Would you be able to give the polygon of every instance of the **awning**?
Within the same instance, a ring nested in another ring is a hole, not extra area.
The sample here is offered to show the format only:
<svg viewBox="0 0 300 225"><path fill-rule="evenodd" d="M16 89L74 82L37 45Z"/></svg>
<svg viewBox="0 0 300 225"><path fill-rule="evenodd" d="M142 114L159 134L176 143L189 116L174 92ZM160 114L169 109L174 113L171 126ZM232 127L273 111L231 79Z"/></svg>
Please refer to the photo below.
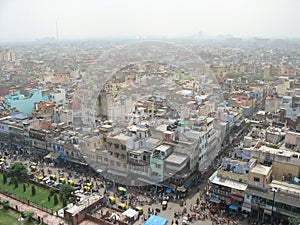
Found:
<svg viewBox="0 0 300 225"><path fill-rule="evenodd" d="M169 188L167 188L165 192L168 194L169 194L173 191Z"/></svg>
<svg viewBox="0 0 300 225"><path fill-rule="evenodd" d="M154 181L150 181L146 179L142 178L138 178L137 180L138 180L145 183L153 185L154 184L156 183Z"/></svg>
<svg viewBox="0 0 300 225"><path fill-rule="evenodd" d="M55 160L56 159L61 155L57 152L51 152L45 156L44 155L44 159L49 159L53 158Z"/></svg>
<svg viewBox="0 0 300 225"><path fill-rule="evenodd" d="M220 199L211 198L210 201L218 204L221 202Z"/></svg>
<svg viewBox="0 0 300 225"><path fill-rule="evenodd" d="M78 160L68 157L64 158L66 159L66 161L75 163L85 166L89 165L88 164L84 162Z"/></svg>
<svg viewBox="0 0 300 225"><path fill-rule="evenodd" d="M185 183L184 186L185 189L188 189L192 182L191 178L190 180Z"/></svg>
<svg viewBox="0 0 300 225"><path fill-rule="evenodd" d="M110 169L106 172L108 173L119 176L126 177L128 176L128 174L116 171L117 170L112 170Z"/></svg>
<svg viewBox="0 0 300 225"><path fill-rule="evenodd" d="M242 191L245 191L247 189L248 185L240 182L229 179L223 178L216 176L211 176L210 181L211 183L219 185L228 187L234 189Z"/></svg>
<svg viewBox="0 0 300 225"><path fill-rule="evenodd" d="M181 192L185 192L187 190L182 186L179 187L178 186L176 190Z"/></svg>
<svg viewBox="0 0 300 225"><path fill-rule="evenodd" d="M168 220L159 216L151 215L150 218L145 221L144 225L166 225L168 222Z"/></svg>
<svg viewBox="0 0 300 225"><path fill-rule="evenodd" d="M229 208L236 211L238 210L238 207L234 205L230 205Z"/></svg>
<svg viewBox="0 0 300 225"><path fill-rule="evenodd" d="M122 215L126 216L130 218L135 218L135 220L138 216L138 212L131 208L129 208L129 209L122 213Z"/></svg>

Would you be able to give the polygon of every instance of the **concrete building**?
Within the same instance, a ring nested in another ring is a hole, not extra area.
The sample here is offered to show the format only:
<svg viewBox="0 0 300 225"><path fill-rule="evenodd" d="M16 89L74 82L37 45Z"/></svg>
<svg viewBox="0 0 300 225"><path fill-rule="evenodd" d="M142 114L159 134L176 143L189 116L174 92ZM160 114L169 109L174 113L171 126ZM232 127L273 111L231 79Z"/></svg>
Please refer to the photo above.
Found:
<svg viewBox="0 0 300 225"><path fill-rule="evenodd" d="M16 60L16 56L14 51L8 49L0 51L0 61L5 62L14 62Z"/></svg>
<svg viewBox="0 0 300 225"><path fill-rule="evenodd" d="M4 96L5 110L10 110L14 108L21 112L25 115L30 115L33 111L35 102L40 102L49 101L48 95L44 95L43 91L39 90L30 90L27 96L21 95L20 91L17 91L9 95Z"/></svg>

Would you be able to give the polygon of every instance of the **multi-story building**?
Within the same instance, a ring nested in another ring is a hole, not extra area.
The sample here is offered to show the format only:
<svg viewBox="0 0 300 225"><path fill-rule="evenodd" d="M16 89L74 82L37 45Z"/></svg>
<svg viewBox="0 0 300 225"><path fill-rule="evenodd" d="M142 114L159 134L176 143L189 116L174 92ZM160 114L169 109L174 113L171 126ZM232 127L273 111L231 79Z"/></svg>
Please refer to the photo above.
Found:
<svg viewBox="0 0 300 225"><path fill-rule="evenodd" d="M14 51L7 49L3 50L0 53L0 61L7 62L14 62L16 60L16 56Z"/></svg>
<svg viewBox="0 0 300 225"><path fill-rule="evenodd" d="M220 167L210 178L210 186L209 192L211 201L216 203L220 205L220 207L225 208L227 207L235 211L242 210L244 198L244 193L248 186L249 172L251 170L255 167L256 162L255 158L248 161L244 161L233 159L225 159L222 163Z"/></svg>
<svg viewBox="0 0 300 225"><path fill-rule="evenodd" d="M14 109L14 108L21 112L25 115L30 115L33 111L35 102L47 101L49 100L47 95L44 95L43 91L39 90L30 90L27 96L21 95L20 91L17 91L8 95L4 96L5 109L8 110Z"/></svg>

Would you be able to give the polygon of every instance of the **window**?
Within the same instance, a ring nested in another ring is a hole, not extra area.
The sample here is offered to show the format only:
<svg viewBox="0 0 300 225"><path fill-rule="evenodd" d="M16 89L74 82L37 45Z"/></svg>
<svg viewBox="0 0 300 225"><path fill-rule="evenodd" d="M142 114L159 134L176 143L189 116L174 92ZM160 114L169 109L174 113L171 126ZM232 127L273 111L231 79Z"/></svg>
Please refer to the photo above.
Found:
<svg viewBox="0 0 300 225"><path fill-rule="evenodd" d="M155 167L159 169L161 168L161 165L159 164L155 164Z"/></svg>
<svg viewBox="0 0 300 225"><path fill-rule="evenodd" d="M256 182L260 182L260 178L254 177L254 181Z"/></svg>

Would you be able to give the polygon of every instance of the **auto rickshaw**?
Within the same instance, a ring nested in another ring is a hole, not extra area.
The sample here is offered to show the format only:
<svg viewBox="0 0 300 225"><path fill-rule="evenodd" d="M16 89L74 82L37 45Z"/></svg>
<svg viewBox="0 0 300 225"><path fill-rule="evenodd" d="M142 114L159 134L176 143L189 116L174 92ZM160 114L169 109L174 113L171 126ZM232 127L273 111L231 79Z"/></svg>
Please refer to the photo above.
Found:
<svg viewBox="0 0 300 225"><path fill-rule="evenodd" d="M122 203L121 202L118 206L118 207L120 210L124 210L124 212L127 208L126 204Z"/></svg>
<svg viewBox="0 0 300 225"><path fill-rule="evenodd" d="M114 196L109 196L109 198L108 198L111 205L115 204L116 202L116 200Z"/></svg>
<svg viewBox="0 0 300 225"><path fill-rule="evenodd" d="M86 184L83 189L87 192L90 192L91 191L91 187L90 186L86 186Z"/></svg>
<svg viewBox="0 0 300 225"><path fill-rule="evenodd" d="M35 172L37 169L37 167L33 165L30 166L31 172Z"/></svg>
<svg viewBox="0 0 300 225"><path fill-rule="evenodd" d="M74 186L74 181L72 180L68 180L68 184Z"/></svg>
<svg viewBox="0 0 300 225"><path fill-rule="evenodd" d="M56 181L57 178L56 175L52 174L50 175L50 179Z"/></svg>
<svg viewBox="0 0 300 225"><path fill-rule="evenodd" d="M122 195L126 195L127 193L127 192L126 188L122 187L118 187L118 193Z"/></svg>
<svg viewBox="0 0 300 225"><path fill-rule="evenodd" d="M136 209L135 210L140 213L139 214L139 215L143 215L143 208L138 206L134 208Z"/></svg>
<svg viewBox="0 0 300 225"><path fill-rule="evenodd" d="M44 177L43 176L39 176L38 178L37 176L37 181L40 182L42 181Z"/></svg>
<svg viewBox="0 0 300 225"><path fill-rule="evenodd" d="M162 202L162 209L165 210L167 209L167 204L169 203L165 200L163 201Z"/></svg>
<svg viewBox="0 0 300 225"><path fill-rule="evenodd" d="M0 158L0 162L4 162L5 164L6 160L4 158Z"/></svg>
<svg viewBox="0 0 300 225"><path fill-rule="evenodd" d="M60 179L59 177L59 182L63 184L67 183L66 182L65 178L61 177Z"/></svg>

